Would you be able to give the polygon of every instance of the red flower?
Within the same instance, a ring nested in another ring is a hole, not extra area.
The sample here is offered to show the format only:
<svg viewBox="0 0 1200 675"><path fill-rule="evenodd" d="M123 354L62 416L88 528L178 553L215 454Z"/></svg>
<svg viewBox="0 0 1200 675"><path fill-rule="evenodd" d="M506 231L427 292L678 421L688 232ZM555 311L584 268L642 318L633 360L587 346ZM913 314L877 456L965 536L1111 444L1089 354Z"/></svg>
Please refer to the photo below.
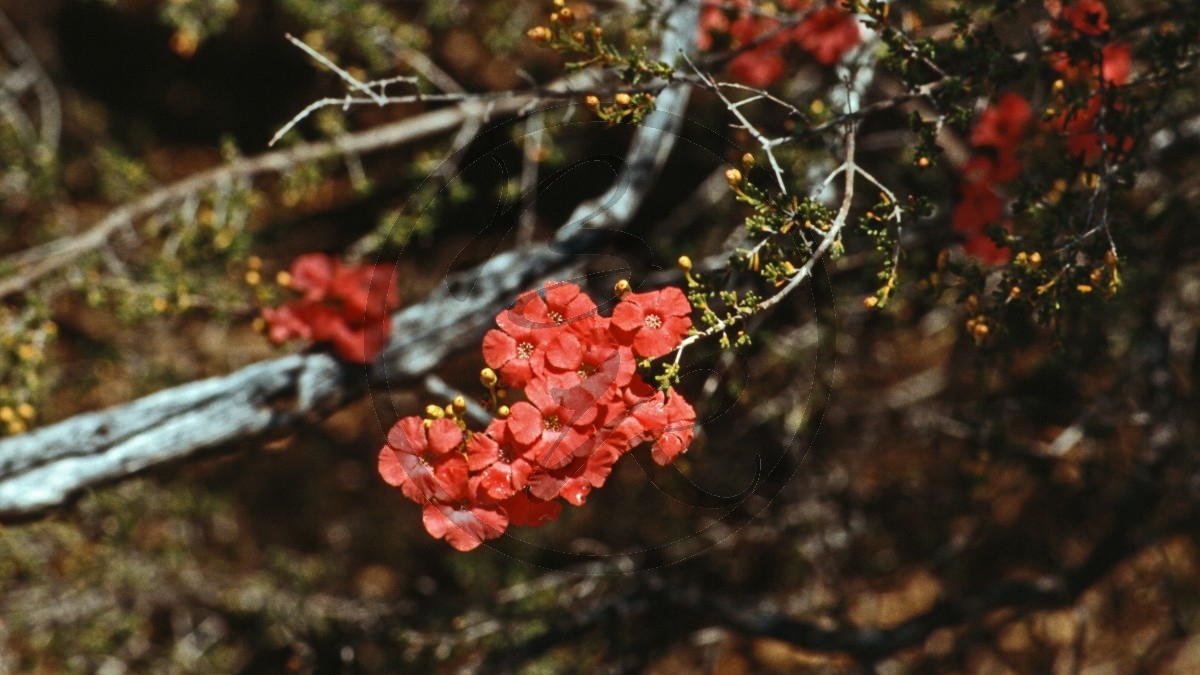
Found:
<svg viewBox="0 0 1200 675"><path fill-rule="evenodd" d="M1127 83L1132 73L1132 58L1130 46L1125 43L1111 43L1102 48L1102 61L1101 76L1104 83L1111 86L1119 86Z"/></svg>
<svg viewBox="0 0 1200 675"><path fill-rule="evenodd" d="M484 499L461 504L431 503L425 505L423 513L423 523L429 534L435 538L443 538L457 550L465 552L476 548L485 540L497 538L503 534L509 525L509 517L505 509L498 503Z"/></svg>
<svg viewBox="0 0 1200 675"><path fill-rule="evenodd" d="M554 468L562 465L585 443L590 431L589 425L596 417L596 409L575 410L565 407L543 392L542 396L534 396L535 404L520 402L513 405L507 421L511 435L524 458L545 468Z"/></svg>
<svg viewBox="0 0 1200 675"><path fill-rule="evenodd" d="M551 500L538 500L531 497L524 491L507 500L502 504L508 514L510 525L537 527L558 518L562 508L561 502Z"/></svg>
<svg viewBox="0 0 1200 675"><path fill-rule="evenodd" d="M968 255L975 257L988 264L999 264L1007 261L1009 253L998 247L984 229L992 223L1001 223L1007 228L1008 224L1002 222L1004 204L1000 197L990 185L964 183L964 189L962 198L955 208L951 220L954 229L965 236L964 249Z"/></svg>
<svg viewBox="0 0 1200 675"><path fill-rule="evenodd" d="M526 387L534 378L544 376L547 363L559 369L574 369L579 367L583 350L577 337L564 327L566 321L583 322L594 309L594 304L584 295L584 304L565 297L570 294L569 289L559 288L555 294L555 306L549 306L533 290L519 297L513 308L502 312L495 318L500 330L491 330L484 336L483 353L488 366L498 371L508 387Z"/></svg>
<svg viewBox="0 0 1200 675"><path fill-rule="evenodd" d="M528 484L529 477L537 468L520 454L511 436L505 420L494 420L489 426L486 432L473 434L467 445L468 459L469 466L472 472L477 472L480 478L480 484L490 498L503 500L514 496Z"/></svg>
<svg viewBox="0 0 1200 675"><path fill-rule="evenodd" d="M264 308L262 314L268 325L268 335L277 344L295 338L331 343L344 359L360 363L370 362L386 344L391 325L388 313L399 306L399 298L393 282L394 268L388 265L348 267L320 252L299 256L290 268L291 288L304 294L301 300L288 303L278 309Z"/></svg>
<svg viewBox="0 0 1200 675"><path fill-rule="evenodd" d="M464 552L504 533L509 525L537 526L559 517L561 499L578 506L608 479L617 460L643 441L653 441L652 457L662 465L671 462L692 442L695 411L672 389L668 400L636 373L635 354L664 353L678 345L690 324L690 305L678 288L627 296L616 308L612 319L598 315L591 299L572 283L547 284L543 296L532 292L521 295L514 307L497 316L498 330L490 331L484 342L485 357L503 373L508 387L521 379L526 400L511 404L506 418L493 420L485 431L463 434L461 419L405 417L394 425L378 458L382 478L422 505L426 530ZM322 269L315 265L307 273L313 288L322 287ZM302 330L313 331L310 324L295 320ZM337 278L336 267L327 277Z"/></svg>
<svg viewBox="0 0 1200 675"><path fill-rule="evenodd" d="M686 452L694 437L695 412L691 405L672 389L668 392L663 411L668 423L659 431L652 448L651 455L655 462L664 466L671 463L680 454Z"/></svg>
<svg viewBox="0 0 1200 675"><path fill-rule="evenodd" d="M692 309L685 295L678 288L668 287L659 291L640 294L629 294L619 302L613 312L612 325L632 338L633 351L640 357L652 358L664 355L677 347L686 335L692 324L689 315Z"/></svg>
<svg viewBox="0 0 1200 675"><path fill-rule="evenodd" d="M807 52L819 63L825 66L832 66L861 42L861 33L857 20L852 16L834 7L827 6L815 11L802 21L793 31L793 38L800 48Z"/></svg>
<svg viewBox="0 0 1200 675"><path fill-rule="evenodd" d="M1061 18L1070 25L1076 31L1082 34L1093 36L1098 36L1109 31L1107 6L1100 0L1078 0L1069 4L1062 9Z"/></svg>
<svg viewBox="0 0 1200 675"><path fill-rule="evenodd" d="M992 105L985 109L978 119L970 137L971 144L977 147L989 146L1000 149L1010 148L1021 139L1032 117L1032 111L1027 101L1020 95L1009 92L1004 94Z"/></svg>
<svg viewBox="0 0 1200 675"><path fill-rule="evenodd" d="M1088 108L1081 110L1067 110L1052 121L1052 126L1064 136L1064 144L1068 153L1081 158L1084 163L1093 163L1100 157L1101 151L1100 134L1098 128L1103 97L1097 95L1088 100ZM1105 134L1105 141L1110 157L1115 157L1132 149L1134 139L1127 137L1121 138L1110 132Z"/></svg>

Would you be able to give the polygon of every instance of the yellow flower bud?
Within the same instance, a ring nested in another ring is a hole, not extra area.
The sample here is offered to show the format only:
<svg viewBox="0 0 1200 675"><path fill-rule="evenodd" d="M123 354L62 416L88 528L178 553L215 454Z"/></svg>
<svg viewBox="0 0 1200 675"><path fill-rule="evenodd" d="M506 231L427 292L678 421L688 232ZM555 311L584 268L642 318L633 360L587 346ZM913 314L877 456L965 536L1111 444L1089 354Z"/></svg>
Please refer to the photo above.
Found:
<svg viewBox="0 0 1200 675"><path fill-rule="evenodd" d="M730 186L737 187L742 181L743 175L738 169L732 168L725 172L725 177Z"/></svg>
<svg viewBox="0 0 1200 675"><path fill-rule="evenodd" d="M483 385L489 387L493 387L498 381L498 377L494 370L490 368L485 368L481 370L480 376L480 380Z"/></svg>
<svg viewBox="0 0 1200 675"><path fill-rule="evenodd" d="M535 26L527 31L527 37L534 42L547 42L550 38L550 32L546 27L540 26Z"/></svg>
<svg viewBox="0 0 1200 675"><path fill-rule="evenodd" d="M496 411L499 418L504 419L508 417L511 411L508 406L501 405Z"/></svg>
<svg viewBox="0 0 1200 675"><path fill-rule="evenodd" d="M600 101L598 97L593 95L586 96L585 103L588 108L595 109L599 108L600 104Z"/></svg>
<svg viewBox="0 0 1200 675"><path fill-rule="evenodd" d="M452 401L452 406L456 412L461 412L466 410L467 406L466 400L463 396L459 395Z"/></svg>
<svg viewBox="0 0 1200 675"><path fill-rule="evenodd" d="M693 265L690 257L684 255L679 257L677 263L680 269L686 272L691 270Z"/></svg>
<svg viewBox="0 0 1200 675"><path fill-rule="evenodd" d="M622 279L615 284L614 289L614 293L619 299L630 293L632 290L631 286L628 280Z"/></svg>
<svg viewBox="0 0 1200 675"><path fill-rule="evenodd" d="M431 419L439 419L445 416L444 410L439 405L430 404L425 408L426 416Z"/></svg>
<svg viewBox="0 0 1200 675"><path fill-rule="evenodd" d="M630 105L631 101L631 97L626 93L621 92L617 94L614 99L616 104L622 106L626 106Z"/></svg>

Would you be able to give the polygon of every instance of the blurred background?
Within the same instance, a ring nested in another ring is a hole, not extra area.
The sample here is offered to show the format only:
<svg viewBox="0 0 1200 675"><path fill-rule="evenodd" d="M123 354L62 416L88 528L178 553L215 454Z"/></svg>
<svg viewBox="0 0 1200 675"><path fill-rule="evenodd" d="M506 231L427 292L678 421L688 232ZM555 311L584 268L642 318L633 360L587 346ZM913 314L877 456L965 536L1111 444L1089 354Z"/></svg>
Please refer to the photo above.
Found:
<svg viewBox="0 0 1200 675"><path fill-rule="evenodd" d="M812 284L751 325L754 342L735 354L699 350L681 387L703 420L691 451L671 467L657 467L645 447L619 462L607 486L545 528L523 529L466 555L425 534L417 507L379 480L374 464L388 425L436 400L420 383L399 382L280 437L253 440L91 491L63 509L0 529L0 671L44 673L704 672L717 673L1083 673L1200 672L1200 483L1195 384L1200 371L1200 131L1195 88L1165 103L1157 123L1170 140L1145 150L1143 174L1110 206L1124 223L1125 286L1112 300L1082 306L1053 331L1027 326L998 349L981 348L966 331L962 299L919 283L955 239L945 220L956 178L950 170L914 175L896 135L905 113L887 110L863 124L860 162L893 189L944 196L943 209L907 229L911 276L883 311L863 308L878 269L867 238L847 240L851 254L821 267ZM37 286L3 298L2 420L9 435L279 355L254 326L259 306L280 296L270 281L300 252L378 252L397 261L405 303L416 302L445 276L513 246L522 161L536 158L543 176L574 166L539 196L531 230L540 240L612 181L611 163L579 160L624 154L631 129L590 123L581 108L558 129L504 146L495 151L515 172L499 172L453 133L344 161L298 163L276 176L212 189L194 203L155 214ZM410 74L480 92L520 88L559 77L563 61L523 37L550 9L534 2L331 0L0 0L6 87L27 76L44 83L4 97L8 121L0 134L0 257L83 230L123 203L206 169L265 152L274 133L311 101L344 93L341 83L283 37L295 34L365 80ZM711 94L696 91L679 146L629 229L645 246L606 244L608 253L661 283L680 283L674 259L719 254L744 215L719 175L742 151L705 141L696 128L727 125L725 110ZM417 103L315 113L282 142L286 148L384 124L437 106ZM580 9L633 41L647 34L639 14L602 2ZM445 361L436 374L474 395L482 356L473 349ZM795 166L828 166L833 137L794 150ZM806 65L789 91L812 91L836 81L835 75ZM950 21L951 2L913 3L930 24ZM58 129L44 127L47 100L57 109ZM615 277L598 273L591 288L604 293Z"/></svg>

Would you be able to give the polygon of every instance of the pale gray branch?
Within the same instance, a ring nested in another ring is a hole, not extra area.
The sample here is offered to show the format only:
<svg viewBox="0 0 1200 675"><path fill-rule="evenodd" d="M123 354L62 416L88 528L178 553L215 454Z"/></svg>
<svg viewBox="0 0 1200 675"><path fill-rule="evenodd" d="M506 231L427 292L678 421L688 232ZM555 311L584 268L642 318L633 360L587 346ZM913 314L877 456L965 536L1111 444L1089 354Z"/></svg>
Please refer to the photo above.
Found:
<svg viewBox="0 0 1200 675"><path fill-rule="evenodd" d="M391 342L369 367L343 363L324 353L294 355L256 364L231 374L186 384L105 410L83 414L25 434L0 440L0 518L28 517L60 505L83 490L162 463L178 461L230 443L283 432L299 422L321 418L370 389L404 384L427 374L455 350L476 344L499 310L537 282L576 274L573 263L587 246L589 230L623 226L640 207L672 147L688 97L687 85L675 82L659 98L660 112L649 117L635 136L627 157L627 167L605 194L580 206L551 242L498 254L474 269L452 275L421 302L395 314ZM121 223L153 211L172 200L179 200L222 177L243 177L338 153L369 151L456 127L467 113L457 106L352 136L337 143L312 144L233 163L156 192L110 215L88 234L103 240ZM696 8L674 13L664 33L663 51L690 50ZM79 256L78 243L69 242L44 249L62 256ZM498 111L512 112L526 100L497 101Z"/></svg>

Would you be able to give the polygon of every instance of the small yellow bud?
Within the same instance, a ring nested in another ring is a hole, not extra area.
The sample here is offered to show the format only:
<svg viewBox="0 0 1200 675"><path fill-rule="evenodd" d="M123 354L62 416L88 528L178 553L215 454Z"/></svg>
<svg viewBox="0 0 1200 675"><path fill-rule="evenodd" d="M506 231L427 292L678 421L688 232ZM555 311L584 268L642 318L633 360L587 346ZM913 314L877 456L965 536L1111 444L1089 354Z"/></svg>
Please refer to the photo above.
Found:
<svg viewBox="0 0 1200 675"><path fill-rule="evenodd" d="M585 39L584 33L580 31L577 31L572 34L572 39L576 42L582 43Z"/></svg>
<svg viewBox="0 0 1200 675"><path fill-rule="evenodd" d="M742 164L743 168L747 170L751 169L754 165L755 161L753 155L750 153L745 153L742 157Z"/></svg>
<svg viewBox="0 0 1200 675"><path fill-rule="evenodd" d="M23 402L17 406L16 412L21 417L27 420L31 420L35 414L34 408L28 403Z"/></svg>
<svg viewBox="0 0 1200 675"><path fill-rule="evenodd" d="M0 421L8 423L16 419L14 411L10 406L4 406L0 408Z"/></svg>
<svg viewBox="0 0 1200 675"><path fill-rule="evenodd" d="M973 294L968 296L964 302L964 306L968 312L973 312L977 309L979 305L979 301L976 295Z"/></svg>
<svg viewBox="0 0 1200 675"><path fill-rule="evenodd" d="M1039 252L1034 252L1029 255L1028 259L1031 266L1035 268L1039 267L1042 261L1042 257Z"/></svg>
<svg viewBox="0 0 1200 675"><path fill-rule="evenodd" d="M500 419L505 419L509 416L511 411L508 406L501 405L496 411L497 415Z"/></svg>
<svg viewBox="0 0 1200 675"><path fill-rule="evenodd" d="M1110 249L1105 252L1105 262L1109 267L1113 267L1117 265L1118 259L1117 254L1112 250Z"/></svg>
<svg viewBox="0 0 1200 675"><path fill-rule="evenodd" d="M622 92L617 94L614 99L615 103L620 106L626 106L630 105L631 101L631 97L626 93Z"/></svg>
<svg viewBox="0 0 1200 675"><path fill-rule="evenodd" d="M863 299L863 304L864 308L868 309L872 309L876 307L879 303L879 298L875 296L868 296Z"/></svg>
<svg viewBox="0 0 1200 675"><path fill-rule="evenodd" d="M262 259L255 255L250 255L247 260L247 266L249 269L256 270L260 269L262 265Z"/></svg>
<svg viewBox="0 0 1200 675"><path fill-rule="evenodd" d="M686 272L692 270L692 262L689 256L683 255L678 258L677 263L678 267L682 270Z"/></svg>
<svg viewBox="0 0 1200 675"><path fill-rule="evenodd" d="M461 412L466 410L467 406L466 401L464 397L460 395L455 398L452 402L452 406L456 412Z"/></svg>
<svg viewBox="0 0 1200 675"><path fill-rule="evenodd" d="M17 350L17 356L22 361L28 361L33 359L35 354L35 350L33 346L29 344L22 344Z"/></svg>
<svg viewBox="0 0 1200 675"><path fill-rule="evenodd" d="M426 416L431 419L439 419L445 416L444 411L441 406L430 404L425 408Z"/></svg>
<svg viewBox="0 0 1200 675"><path fill-rule="evenodd" d="M553 5L556 7L561 8L565 6L565 0L553 0Z"/></svg>
<svg viewBox="0 0 1200 675"><path fill-rule="evenodd" d="M570 8L564 7L558 13L561 22L565 23L569 23L573 21L574 17L572 10Z"/></svg>
<svg viewBox="0 0 1200 675"><path fill-rule="evenodd" d="M166 299L159 297L157 297L152 300L152 305L154 310L159 313L163 313L167 311L168 307Z"/></svg>
<svg viewBox="0 0 1200 675"><path fill-rule="evenodd" d="M1019 298L1021 294L1021 288L1018 286L1013 286L1010 290L1009 294L1009 298L1014 300Z"/></svg>
<svg viewBox="0 0 1200 675"><path fill-rule="evenodd" d="M614 289L614 293L619 299L630 293L632 290L631 286L628 280L622 279L615 284Z"/></svg>
<svg viewBox="0 0 1200 675"><path fill-rule="evenodd" d="M1080 284L1076 286L1078 292L1085 294L1092 292L1093 287L1085 284Z"/></svg>
<svg viewBox="0 0 1200 675"><path fill-rule="evenodd" d="M919 158L917 163L920 168L927 168L930 164L930 160L926 157L923 156Z"/></svg>
<svg viewBox="0 0 1200 675"><path fill-rule="evenodd" d="M1027 264L1028 260L1028 255L1024 252L1019 252L1015 257L1015 262L1022 265Z"/></svg>
<svg viewBox="0 0 1200 675"><path fill-rule="evenodd" d="M600 104L600 101L598 97L593 95L586 96L585 103L588 108L595 109L599 108Z"/></svg>
<svg viewBox="0 0 1200 675"><path fill-rule="evenodd" d="M480 380L483 385L489 387L493 387L498 381L498 377L494 370L490 368L485 368L481 370L480 376Z"/></svg>
<svg viewBox="0 0 1200 675"><path fill-rule="evenodd" d="M730 169L725 172L725 177L730 186L736 187L739 186L742 181L742 173L737 169Z"/></svg>
<svg viewBox="0 0 1200 675"><path fill-rule="evenodd" d="M987 337L990 331L990 330L987 324L983 322L977 322L972 330L972 333L977 340L981 340Z"/></svg>
<svg viewBox="0 0 1200 675"><path fill-rule="evenodd" d="M247 271L245 275L245 280L248 285L254 286L259 284L261 280L261 276L259 272L252 269Z"/></svg>
<svg viewBox="0 0 1200 675"><path fill-rule="evenodd" d="M592 35L594 38L598 38L602 36L603 32L602 28L599 26L594 26L592 29Z"/></svg>
<svg viewBox="0 0 1200 675"><path fill-rule="evenodd" d="M287 287L291 287L292 278L289 272L285 271L279 271L276 276L276 283L280 286Z"/></svg>
<svg viewBox="0 0 1200 675"><path fill-rule="evenodd" d="M547 42L550 38L550 32L546 27L540 26L535 26L527 31L527 37L534 42Z"/></svg>
<svg viewBox="0 0 1200 675"><path fill-rule="evenodd" d="M646 93L642 95L643 101L646 105L653 105L656 100L654 96L650 93Z"/></svg>
<svg viewBox="0 0 1200 675"><path fill-rule="evenodd" d="M1089 277L1090 284L1097 285L1101 284L1103 271L1099 268L1095 268L1091 273Z"/></svg>
<svg viewBox="0 0 1200 675"><path fill-rule="evenodd" d="M549 23L554 24L559 22L559 13L552 13L549 17Z"/></svg>
<svg viewBox="0 0 1200 675"><path fill-rule="evenodd" d="M265 320L261 317L256 317L252 323L252 328L257 332L262 333L266 328L266 324Z"/></svg>
<svg viewBox="0 0 1200 675"><path fill-rule="evenodd" d="M1064 81L1062 79L1058 79L1052 83L1052 91L1055 93L1059 93L1064 89L1065 85Z"/></svg>

